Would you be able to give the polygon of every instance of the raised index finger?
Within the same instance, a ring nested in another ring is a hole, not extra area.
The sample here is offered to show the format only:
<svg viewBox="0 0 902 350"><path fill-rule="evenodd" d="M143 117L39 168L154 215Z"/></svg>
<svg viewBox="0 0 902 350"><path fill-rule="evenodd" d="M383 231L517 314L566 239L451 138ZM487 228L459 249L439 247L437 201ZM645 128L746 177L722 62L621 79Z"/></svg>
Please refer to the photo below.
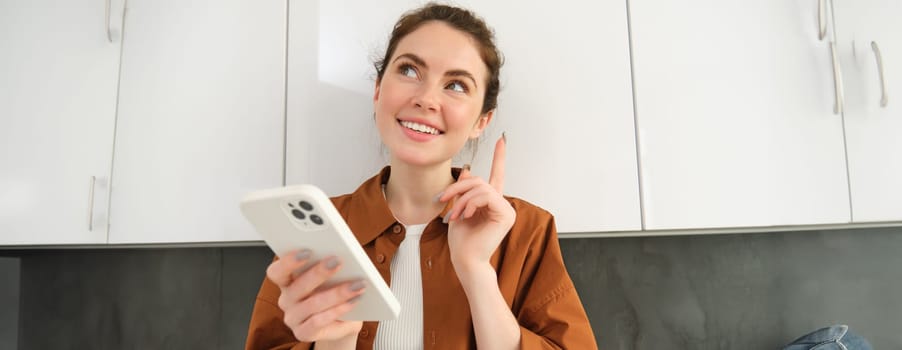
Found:
<svg viewBox="0 0 902 350"><path fill-rule="evenodd" d="M499 193L503 193L504 181L504 173L505 169L504 167L506 148L506 137L504 133L502 133L502 137L496 142L491 169L489 184L496 189Z"/></svg>

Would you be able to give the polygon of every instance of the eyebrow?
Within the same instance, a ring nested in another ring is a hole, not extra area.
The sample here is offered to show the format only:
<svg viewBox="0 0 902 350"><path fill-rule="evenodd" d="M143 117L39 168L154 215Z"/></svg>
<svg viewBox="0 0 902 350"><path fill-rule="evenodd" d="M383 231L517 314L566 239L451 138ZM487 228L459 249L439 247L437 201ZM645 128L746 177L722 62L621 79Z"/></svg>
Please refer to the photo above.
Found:
<svg viewBox="0 0 902 350"><path fill-rule="evenodd" d="M474 77L471 73L465 70L461 69L455 69L445 72L445 76L464 77L469 78L473 83L475 88L479 88ZM404 58L408 59L412 61L417 65L421 66L428 69L428 66L423 59L413 54L409 53L404 53L395 58L393 62L398 60Z"/></svg>

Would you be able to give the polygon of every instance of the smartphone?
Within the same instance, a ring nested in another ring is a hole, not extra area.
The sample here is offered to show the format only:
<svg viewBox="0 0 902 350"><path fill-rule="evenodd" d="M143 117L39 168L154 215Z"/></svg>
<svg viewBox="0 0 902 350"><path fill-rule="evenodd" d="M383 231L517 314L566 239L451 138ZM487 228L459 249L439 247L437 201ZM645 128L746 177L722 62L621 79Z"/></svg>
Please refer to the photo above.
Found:
<svg viewBox="0 0 902 350"><path fill-rule="evenodd" d="M282 255L295 250L309 249L312 253L308 267L325 257L336 256L342 261L342 268L323 285L328 286L352 280L363 280L366 289L352 310L339 319L353 321L378 321L396 319L400 310L399 303L327 195L314 185L305 184L255 191L248 194L241 200L240 207L242 212L274 253L282 258L289 259L294 257Z"/></svg>

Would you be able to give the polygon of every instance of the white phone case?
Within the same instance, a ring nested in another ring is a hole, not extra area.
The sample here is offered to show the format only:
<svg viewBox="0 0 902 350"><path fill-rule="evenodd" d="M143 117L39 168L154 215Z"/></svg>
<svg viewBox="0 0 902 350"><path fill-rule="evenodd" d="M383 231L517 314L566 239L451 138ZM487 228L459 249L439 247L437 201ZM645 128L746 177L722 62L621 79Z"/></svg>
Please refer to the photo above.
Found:
<svg viewBox="0 0 902 350"><path fill-rule="evenodd" d="M294 250L307 249L312 251L311 264L329 256L338 256L342 262L342 268L324 284L332 285L346 281L362 279L366 285L366 289L352 310L339 319L345 320L376 321L396 319L400 310L399 303L329 198L318 188L312 185L296 185L252 192L243 199L240 206L243 214L253 225L270 248L279 256ZM294 258L286 255L285 259Z"/></svg>

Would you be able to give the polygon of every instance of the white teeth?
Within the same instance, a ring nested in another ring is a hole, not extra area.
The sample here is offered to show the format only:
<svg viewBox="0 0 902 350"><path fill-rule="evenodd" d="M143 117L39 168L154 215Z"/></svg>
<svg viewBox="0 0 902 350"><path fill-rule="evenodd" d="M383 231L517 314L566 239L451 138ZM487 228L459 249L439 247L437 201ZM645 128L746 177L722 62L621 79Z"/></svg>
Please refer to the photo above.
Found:
<svg viewBox="0 0 902 350"><path fill-rule="evenodd" d="M401 125L408 128L419 132L426 133L434 135L438 135L440 133L437 129L421 124L408 121L401 121Z"/></svg>

